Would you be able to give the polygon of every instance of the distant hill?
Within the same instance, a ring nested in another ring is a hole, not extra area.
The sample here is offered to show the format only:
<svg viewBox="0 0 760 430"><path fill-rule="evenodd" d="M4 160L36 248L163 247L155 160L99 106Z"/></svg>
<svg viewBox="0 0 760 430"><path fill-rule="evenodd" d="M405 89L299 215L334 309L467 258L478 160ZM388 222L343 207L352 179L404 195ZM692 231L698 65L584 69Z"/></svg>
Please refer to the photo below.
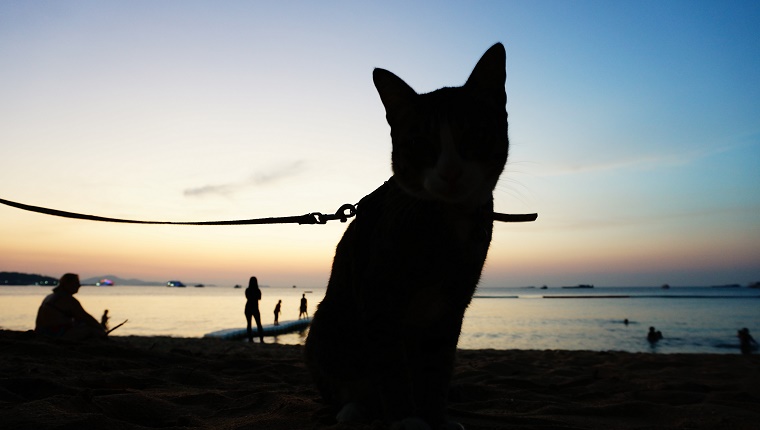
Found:
<svg viewBox="0 0 760 430"><path fill-rule="evenodd" d="M151 281L145 281L138 279L126 279L119 277L115 275L105 275L97 277L93 277L80 280L83 285L93 285L97 283L103 279L109 279L114 282L115 285L124 286L128 285L131 286L152 286L165 285L165 282Z"/></svg>
<svg viewBox="0 0 760 430"><path fill-rule="evenodd" d="M36 285L57 285L59 278L36 274L30 274L15 272L0 272L0 285L13 285L17 286ZM94 285L104 278L112 280L115 285L144 286L154 286L165 285L165 282L151 281L145 281L138 279L127 279L112 275L105 275L103 276L80 279L81 285Z"/></svg>
<svg viewBox="0 0 760 430"><path fill-rule="evenodd" d="M15 272L0 272L0 285L57 285L58 279L53 277L36 274L30 274Z"/></svg>

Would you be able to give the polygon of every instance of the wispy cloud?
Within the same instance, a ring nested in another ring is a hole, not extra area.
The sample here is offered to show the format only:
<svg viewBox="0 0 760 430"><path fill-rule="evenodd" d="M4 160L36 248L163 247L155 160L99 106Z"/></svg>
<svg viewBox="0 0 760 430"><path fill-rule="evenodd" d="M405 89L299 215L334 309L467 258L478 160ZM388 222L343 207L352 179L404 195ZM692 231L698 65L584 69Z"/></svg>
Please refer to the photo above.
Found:
<svg viewBox="0 0 760 430"><path fill-rule="evenodd" d="M286 178L296 176L304 170L305 161L301 160L297 160L292 162L272 167L266 170L255 173L248 178L240 181L223 184L210 184L184 189L183 194L190 197L202 197L210 195L223 196L227 196L250 187L268 185L275 183Z"/></svg>
<svg viewBox="0 0 760 430"><path fill-rule="evenodd" d="M573 216L568 219L555 219L543 225L544 229L565 231L572 230L584 230L615 229L640 226L650 226L661 223L670 223L693 222L700 219L712 219L716 223L743 216L748 219L752 214L757 213L760 208L756 205L707 208L690 210L658 213L647 213L623 215L615 215L614 217L588 216Z"/></svg>
<svg viewBox="0 0 760 430"><path fill-rule="evenodd" d="M538 175L543 176L556 176L572 174L604 172L605 171L636 170L645 170L676 167L689 164L697 160L717 154L732 150L734 146L726 146L715 148L703 148L675 153L668 153L652 154L605 161L596 161L592 160L549 165L543 165Z"/></svg>
<svg viewBox="0 0 760 430"><path fill-rule="evenodd" d="M238 189L243 187L244 183L234 183L219 185L208 185L192 188L185 189L183 193L186 196L190 196L194 197L208 195L219 195L226 196L232 193Z"/></svg>

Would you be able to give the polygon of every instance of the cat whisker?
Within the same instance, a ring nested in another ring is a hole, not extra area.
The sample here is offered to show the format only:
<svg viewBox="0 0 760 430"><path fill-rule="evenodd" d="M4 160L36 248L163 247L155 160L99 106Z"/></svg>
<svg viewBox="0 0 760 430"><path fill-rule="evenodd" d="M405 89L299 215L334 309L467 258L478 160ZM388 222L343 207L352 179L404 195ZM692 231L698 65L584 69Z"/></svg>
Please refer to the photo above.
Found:
<svg viewBox="0 0 760 430"><path fill-rule="evenodd" d="M525 205L529 205L530 199L525 193L529 193L530 189L526 186L518 181L514 180L515 181L508 181L512 183L505 185L497 185L495 191L505 194L517 200L521 203ZM519 185L522 190L516 188L511 185Z"/></svg>

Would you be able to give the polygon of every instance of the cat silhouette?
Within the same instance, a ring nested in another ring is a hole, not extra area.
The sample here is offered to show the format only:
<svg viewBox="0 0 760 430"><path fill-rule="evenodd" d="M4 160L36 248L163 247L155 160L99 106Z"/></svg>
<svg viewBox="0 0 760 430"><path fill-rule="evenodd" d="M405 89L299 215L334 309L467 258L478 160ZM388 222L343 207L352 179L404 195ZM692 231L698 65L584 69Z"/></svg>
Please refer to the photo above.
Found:
<svg viewBox="0 0 760 430"><path fill-rule="evenodd" d="M356 219L349 225L337 247L325 296L314 314L305 348L306 364L324 400L335 409L338 421L383 421L405 429L463 428L446 418L446 399L463 318L479 281L492 236L493 191L507 161L509 147L505 84L506 51L500 42L486 51L463 86L443 88L420 95L392 72L375 68L373 78L391 128L393 177L358 203Z"/></svg>

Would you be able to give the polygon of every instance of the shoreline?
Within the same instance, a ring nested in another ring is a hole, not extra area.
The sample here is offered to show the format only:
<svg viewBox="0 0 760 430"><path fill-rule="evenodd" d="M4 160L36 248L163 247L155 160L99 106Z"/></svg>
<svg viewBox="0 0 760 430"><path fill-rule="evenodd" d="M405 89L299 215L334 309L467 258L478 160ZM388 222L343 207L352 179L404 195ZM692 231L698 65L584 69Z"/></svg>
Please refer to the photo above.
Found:
<svg viewBox="0 0 760 430"><path fill-rule="evenodd" d="M383 429L380 423L361 425L337 424L321 401L302 362L303 347L299 345L260 344L205 338L114 336L105 341L69 342L37 336L29 332L0 330L0 419L7 428L51 429L65 427L132 429L151 427L179 428L354 429ZM534 429L557 428L592 429L688 428L693 429L727 428L740 429L757 428L760 418L760 355L678 354L545 350L483 350L459 350L447 408L451 418L463 423L466 429Z"/></svg>

